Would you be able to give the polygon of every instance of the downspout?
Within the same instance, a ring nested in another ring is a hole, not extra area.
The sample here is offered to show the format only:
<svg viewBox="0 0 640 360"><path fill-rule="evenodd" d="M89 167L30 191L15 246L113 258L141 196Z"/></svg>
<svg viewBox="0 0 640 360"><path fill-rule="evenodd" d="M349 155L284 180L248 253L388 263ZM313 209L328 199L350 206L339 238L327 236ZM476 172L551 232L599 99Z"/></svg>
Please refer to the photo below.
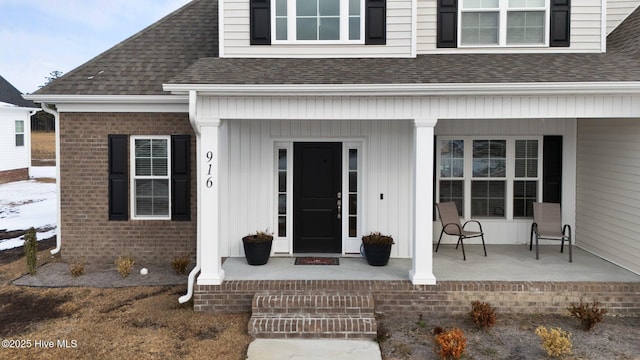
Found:
<svg viewBox="0 0 640 360"><path fill-rule="evenodd" d="M200 196L200 190L199 186L200 182L200 167L196 163L197 169L197 186L196 184L197 192L197 206L198 210L197 215L197 237L196 260L196 264L188 276L187 293L179 298L178 300L180 304L186 303L192 298L195 281L196 276L200 273L201 267L201 220L199 217L201 213L200 210L201 205ZM200 155L200 143L201 145L199 126L197 125L196 114L197 92L192 90L193 91L189 91L189 119L194 132L196 136L196 154Z"/></svg>
<svg viewBox="0 0 640 360"><path fill-rule="evenodd" d="M54 116L55 122L55 140L56 162L56 197L57 215L56 238L56 248L50 251L51 255L57 255L61 250L61 200L61 188L60 165L60 121L59 112L54 108L56 107L46 103L41 103L42 110Z"/></svg>

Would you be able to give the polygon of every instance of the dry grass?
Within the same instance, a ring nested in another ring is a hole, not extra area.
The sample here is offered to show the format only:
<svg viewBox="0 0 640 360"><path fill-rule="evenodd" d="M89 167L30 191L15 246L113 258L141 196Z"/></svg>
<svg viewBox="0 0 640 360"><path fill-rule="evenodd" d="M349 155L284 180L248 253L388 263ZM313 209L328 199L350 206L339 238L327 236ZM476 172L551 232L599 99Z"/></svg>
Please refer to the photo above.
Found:
<svg viewBox="0 0 640 360"><path fill-rule="evenodd" d="M9 285L8 281L26 273L26 260L22 258L6 264L0 264L0 328L0 339L32 340L32 349L0 349L0 358L23 359L43 358L58 359L104 359L123 358L146 359L164 358L217 359L245 359L247 347L251 339L247 332L248 314L219 315L194 312L191 304L179 305L176 299L186 292L186 286L140 287L109 289L85 288L32 288ZM69 346L76 344L75 348L34 349L35 340L53 341L66 340ZM40 263L50 259L47 250L39 252Z"/></svg>
<svg viewBox="0 0 640 360"><path fill-rule="evenodd" d="M56 156L55 149L55 132L31 132L31 150L32 160L34 161L55 160Z"/></svg>

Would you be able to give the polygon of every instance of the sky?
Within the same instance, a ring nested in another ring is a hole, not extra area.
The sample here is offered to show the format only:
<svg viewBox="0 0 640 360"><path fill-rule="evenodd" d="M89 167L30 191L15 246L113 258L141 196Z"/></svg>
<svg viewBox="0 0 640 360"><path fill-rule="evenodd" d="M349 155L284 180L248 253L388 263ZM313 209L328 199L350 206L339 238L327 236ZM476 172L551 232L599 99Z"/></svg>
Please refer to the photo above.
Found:
<svg viewBox="0 0 640 360"><path fill-rule="evenodd" d="M52 236L56 235L57 213L56 198L56 183L46 183L35 181L20 181L10 183L0 184L0 229L5 229L9 231L16 230L25 230L32 227L47 231L37 233L38 240L46 239ZM0 251L21 246L25 243L21 235L15 238L11 239L0 240ZM54 174L48 174L45 176L51 176Z"/></svg>
<svg viewBox="0 0 640 360"><path fill-rule="evenodd" d="M0 0L0 74L23 94L32 93L46 82L46 78L54 71L69 72L189 2L189 0Z"/></svg>

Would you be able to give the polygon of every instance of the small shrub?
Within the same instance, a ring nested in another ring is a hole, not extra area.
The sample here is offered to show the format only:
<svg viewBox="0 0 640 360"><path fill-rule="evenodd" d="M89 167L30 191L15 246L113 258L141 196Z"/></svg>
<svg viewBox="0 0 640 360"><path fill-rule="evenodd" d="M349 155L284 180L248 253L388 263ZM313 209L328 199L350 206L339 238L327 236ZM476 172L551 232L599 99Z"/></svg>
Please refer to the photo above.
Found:
<svg viewBox="0 0 640 360"><path fill-rule="evenodd" d="M384 235L379 232L373 232L366 235L362 236L362 243L370 245L393 245L394 243L392 236L388 235Z"/></svg>
<svg viewBox="0 0 640 360"><path fill-rule="evenodd" d="M592 329L599 322L603 321L603 316L607 313L607 309L600 308L600 303L594 301L592 304L584 303L581 298L579 305L572 303L568 309L572 316L580 320L582 327L584 331L588 331Z"/></svg>
<svg viewBox="0 0 640 360"><path fill-rule="evenodd" d="M553 328L547 329L543 326L539 326L535 331L536 335L538 335L542 341L542 348L546 351L548 356L553 357L562 357L565 355L570 355L572 351L571 333L564 331L560 328Z"/></svg>
<svg viewBox="0 0 640 360"><path fill-rule="evenodd" d="M488 303L484 302L476 301L471 302L472 309L470 315L473 321L478 327L482 328L486 328L494 326L496 321L495 309Z"/></svg>
<svg viewBox="0 0 640 360"><path fill-rule="evenodd" d="M190 258L189 257L185 255L185 256L174 257L171 263L171 265L174 271L178 274L185 275L186 273L187 266L188 266L190 262Z"/></svg>
<svg viewBox="0 0 640 360"><path fill-rule="evenodd" d="M28 272L32 275L36 275L37 261L37 238L35 229L32 227L24 234L24 249L26 257L27 262L27 266Z"/></svg>
<svg viewBox="0 0 640 360"><path fill-rule="evenodd" d="M425 329L427 327L427 323L426 322L423 318L423 314L421 313L420 312L418 322L417 320L416 325L420 328Z"/></svg>
<svg viewBox="0 0 640 360"><path fill-rule="evenodd" d="M436 335L435 338L436 345L434 350L441 358L446 360L453 359L460 359L464 353L466 346L466 339L462 331L456 327L452 329Z"/></svg>
<svg viewBox="0 0 640 360"><path fill-rule="evenodd" d="M74 277L78 277L79 276L84 275L84 271L85 265L84 261L80 260L73 262L69 265L69 270L70 274Z"/></svg>
<svg viewBox="0 0 640 360"><path fill-rule="evenodd" d="M374 340L378 343L381 343L387 340L391 337L391 333L390 332L382 322L378 322L376 336Z"/></svg>
<svg viewBox="0 0 640 360"><path fill-rule="evenodd" d="M268 229L264 231L258 231L255 233L247 235L242 238L243 242L254 243L260 243L271 242L273 239L273 235Z"/></svg>
<svg viewBox="0 0 640 360"><path fill-rule="evenodd" d="M117 270L121 275L124 278L128 276L133 268L133 266L135 262L131 256L129 255L128 255L124 257L120 257L115 261L116 267L117 265Z"/></svg>

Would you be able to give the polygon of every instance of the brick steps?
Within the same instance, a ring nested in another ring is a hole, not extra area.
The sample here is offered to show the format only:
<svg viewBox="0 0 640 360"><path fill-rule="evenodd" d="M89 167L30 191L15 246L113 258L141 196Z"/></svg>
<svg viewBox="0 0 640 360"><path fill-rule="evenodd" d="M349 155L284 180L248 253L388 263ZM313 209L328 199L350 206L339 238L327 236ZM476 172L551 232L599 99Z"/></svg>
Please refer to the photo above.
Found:
<svg viewBox="0 0 640 360"><path fill-rule="evenodd" d="M248 325L249 334L257 338L269 338L273 339L296 338L371 339L375 337L377 329L374 313L374 302L371 293L334 292L317 290L319 291L267 291L254 293L252 304L252 316Z"/></svg>

